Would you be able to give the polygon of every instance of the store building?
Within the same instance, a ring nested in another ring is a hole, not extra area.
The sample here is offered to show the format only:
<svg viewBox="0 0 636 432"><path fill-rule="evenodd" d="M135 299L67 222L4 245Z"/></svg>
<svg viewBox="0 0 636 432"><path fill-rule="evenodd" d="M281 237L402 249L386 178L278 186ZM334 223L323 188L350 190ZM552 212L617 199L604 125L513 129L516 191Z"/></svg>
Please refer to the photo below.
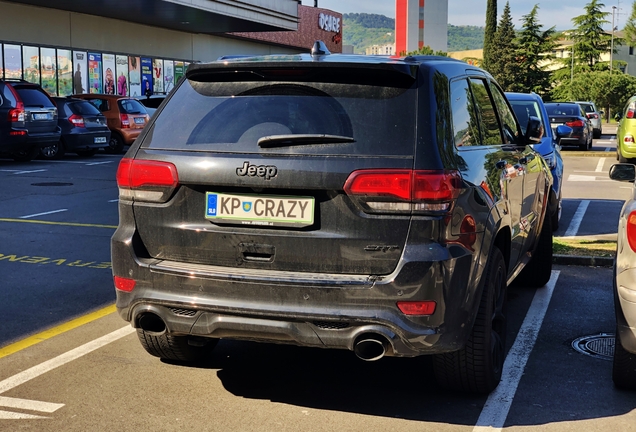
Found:
<svg viewBox="0 0 636 432"><path fill-rule="evenodd" d="M0 0L0 78L19 78L39 83L52 95L67 95L81 92L112 93L141 96L148 87L153 93L168 93L184 72L188 64L194 61L211 61L225 55L258 55L308 52L316 39L323 39L332 52L341 52L341 14L329 10L303 6L299 0L104 0L100 1L72 0Z"/></svg>
<svg viewBox="0 0 636 432"><path fill-rule="evenodd" d="M448 0L396 0L396 51L398 55L418 50L427 45L435 51L447 51L448 37Z"/></svg>

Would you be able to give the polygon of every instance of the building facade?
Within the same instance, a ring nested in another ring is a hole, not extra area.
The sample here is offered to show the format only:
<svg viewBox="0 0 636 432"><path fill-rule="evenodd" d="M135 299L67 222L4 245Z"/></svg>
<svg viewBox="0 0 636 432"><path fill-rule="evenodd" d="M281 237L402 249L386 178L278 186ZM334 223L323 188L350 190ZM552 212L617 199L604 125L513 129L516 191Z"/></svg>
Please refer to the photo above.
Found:
<svg viewBox="0 0 636 432"><path fill-rule="evenodd" d="M365 53L367 55L395 55L395 44L384 44L382 45L373 45L366 48Z"/></svg>
<svg viewBox="0 0 636 432"><path fill-rule="evenodd" d="M293 54L310 50L314 40L323 38L333 52L341 52L341 33L333 31L342 20L342 15L331 11L303 6L296 0L140 0L70 1L28 0L0 0L0 78L23 79L41 84L50 94L63 96L75 93L114 93L138 96L148 87L155 93L167 93L172 89L191 61L211 61L225 55Z"/></svg>
<svg viewBox="0 0 636 432"><path fill-rule="evenodd" d="M396 54L406 53L418 50L427 45L435 51L447 51L448 39L448 0L396 0Z"/></svg>

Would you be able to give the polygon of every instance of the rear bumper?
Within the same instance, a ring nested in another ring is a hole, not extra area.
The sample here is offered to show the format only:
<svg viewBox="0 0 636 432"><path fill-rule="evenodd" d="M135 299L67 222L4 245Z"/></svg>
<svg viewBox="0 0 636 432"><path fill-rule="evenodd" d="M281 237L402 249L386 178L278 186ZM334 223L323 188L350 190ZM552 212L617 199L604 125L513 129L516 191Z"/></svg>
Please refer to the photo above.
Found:
<svg viewBox="0 0 636 432"><path fill-rule="evenodd" d="M359 275L321 274L254 270L182 263L139 257L139 242L133 224L127 225L125 219L112 238L111 246L114 275L136 279L136 286L132 292L117 291L117 309L122 318L138 329L140 317L153 313L164 321L167 332L173 334L287 343L313 347L353 349L356 340L362 335L373 334L388 342L387 355L410 356L455 351L462 348L472 328L479 299L481 271L476 278L470 277L476 256L460 246L444 246L434 243L406 247L399 265L392 274L377 278ZM428 316L406 316L397 308L396 301L417 301L432 300L436 302L435 314Z"/></svg>
<svg viewBox="0 0 636 432"><path fill-rule="evenodd" d="M119 132L122 137L123 140L126 145L131 145L140 134L141 133L143 129L123 129L119 130Z"/></svg>
<svg viewBox="0 0 636 432"><path fill-rule="evenodd" d="M70 151L75 150L81 150L96 149L108 147L111 132L107 129L106 131L96 132L72 132L62 136L66 149ZM95 138L102 138L106 141L99 143L95 143Z"/></svg>
<svg viewBox="0 0 636 432"><path fill-rule="evenodd" d="M60 132L59 128L54 132L41 133L37 134L30 133L25 129L11 129L9 135L4 137L0 140L0 152L5 152L10 153L24 150L35 146L39 148L48 146L57 142L60 140ZM22 133L19 135L16 133Z"/></svg>

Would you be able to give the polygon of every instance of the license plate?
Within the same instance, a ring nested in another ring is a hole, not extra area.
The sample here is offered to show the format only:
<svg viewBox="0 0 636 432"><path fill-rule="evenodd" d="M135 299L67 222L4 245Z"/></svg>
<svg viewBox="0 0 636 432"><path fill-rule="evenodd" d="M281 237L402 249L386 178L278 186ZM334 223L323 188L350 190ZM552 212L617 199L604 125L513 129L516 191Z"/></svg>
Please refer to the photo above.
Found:
<svg viewBox="0 0 636 432"><path fill-rule="evenodd" d="M34 120L48 120L49 118L49 114L47 113L33 113L32 116Z"/></svg>
<svg viewBox="0 0 636 432"><path fill-rule="evenodd" d="M225 194L221 193L206 192L206 201L205 218L221 222L258 226L279 226L302 227L313 225L314 220L314 197L308 197Z"/></svg>
<svg viewBox="0 0 636 432"><path fill-rule="evenodd" d="M105 143L107 142L106 137L95 137L94 139L94 143Z"/></svg>
<svg viewBox="0 0 636 432"><path fill-rule="evenodd" d="M141 117L138 117L134 118L135 125L136 124L144 124L145 122L145 118Z"/></svg>

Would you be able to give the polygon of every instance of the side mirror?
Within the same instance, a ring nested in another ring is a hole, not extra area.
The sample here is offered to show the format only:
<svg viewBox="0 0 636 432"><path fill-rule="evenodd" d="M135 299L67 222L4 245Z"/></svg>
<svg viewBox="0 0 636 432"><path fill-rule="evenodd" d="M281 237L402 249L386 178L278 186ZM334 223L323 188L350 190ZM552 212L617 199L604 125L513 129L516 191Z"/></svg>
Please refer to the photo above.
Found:
<svg viewBox="0 0 636 432"><path fill-rule="evenodd" d="M609 174L610 179L620 181L629 182L633 182L636 178L636 166L632 164L622 163L618 163L612 165L610 169Z"/></svg>
<svg viewBox="0 0 636 432"><path fill-rule="evenodd" d="M604 116L605 114L603 110L600 110L599 113L600 116Z"/></svg>
<svg viewBox="0 0 636 432"><path fill-rule="evenodd" d="M614 117L614 119L618 121L622 119L622 114L620 113L616 113Z"/></svg>
<svg viewBox="0 0 636 432"><path fill-rule="evenodd" d="M558 125L556 129L555 133L557 140L559 140L563 138L569 138L573 132L572 128L566 125Z"/></svg>
<svg viewBox="0 0 636 432"><path fill-rule="evenodd" d="M543 125L541 121L538 117L534 116L530 116L527 123L525 140L527 144L535 144L540 143L545 133Z"/></svg>

